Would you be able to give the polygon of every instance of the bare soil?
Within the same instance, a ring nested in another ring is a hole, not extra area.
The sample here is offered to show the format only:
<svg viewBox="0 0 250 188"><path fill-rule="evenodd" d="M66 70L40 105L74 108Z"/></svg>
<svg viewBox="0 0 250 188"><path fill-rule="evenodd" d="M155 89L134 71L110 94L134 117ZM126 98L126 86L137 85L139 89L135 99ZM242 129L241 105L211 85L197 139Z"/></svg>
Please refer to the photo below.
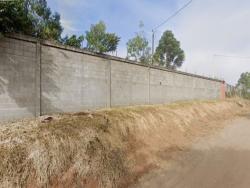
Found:
<svg viewBox="0 0 250 188"><path fill-rule="evenodd" d="M248 188L250 183L250 118L250 114L243 117L234 119L233 121L227 121L224 128L218 131L218 133L205 137L199 139L183 153L176 158L169 161L169 165L167 168L153 171L144 176L133 188L150 188L154 187L163 188L178 188L182 187L189 188L212 188L216 187L225 188Z"/></svg>

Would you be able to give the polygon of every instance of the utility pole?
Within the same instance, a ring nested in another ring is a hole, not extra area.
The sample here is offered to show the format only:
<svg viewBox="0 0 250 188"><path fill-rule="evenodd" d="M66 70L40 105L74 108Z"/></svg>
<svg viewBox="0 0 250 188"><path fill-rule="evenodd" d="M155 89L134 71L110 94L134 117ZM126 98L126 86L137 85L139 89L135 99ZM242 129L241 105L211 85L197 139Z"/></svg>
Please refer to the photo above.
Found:
<svg viewBox="0 0 250 188"><path fill-rule="evenodd" d="M156 31L152 30L152 51L151 64L153 64L153 60L154 50L154 37L155 33L154 32Z"/></svg>
<svg viewBox="0 0 250 188"><path fill-rule="evenodd" d="M190 4L191 4L193 0L190 0L189 2L184 5L179 9L171 15L163 22L154 28L152 30L152 56L151 63L153 64L154 47L155 33L158 28L165 24L174 17L178 14L185 8Z"/></svg>

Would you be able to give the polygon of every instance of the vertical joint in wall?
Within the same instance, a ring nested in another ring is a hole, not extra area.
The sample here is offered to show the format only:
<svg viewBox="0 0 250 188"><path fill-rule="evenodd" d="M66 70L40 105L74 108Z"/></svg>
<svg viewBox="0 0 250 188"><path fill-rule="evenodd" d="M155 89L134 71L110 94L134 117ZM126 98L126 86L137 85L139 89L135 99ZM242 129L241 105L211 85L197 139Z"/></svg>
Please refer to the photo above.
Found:
<svg viewBox="0 0 250 188"><path fill-rule="evenodd" d="M150 79L151 75L151 68L149 64L148 69L148 104L150 104L150 96L151 98L150 93L151 92L150 89L151 91L150 85L151 79L150 81L151 77Z"/></svg>
<svg viewBox="0 0 250 188"><path fill-rule="evenodd" d="M35 116L37 117L41 116L41 44L40 40L37 40L36 47L36 59L35 80L36 78L35 83Z"/></svg>
<svg viewBox="0 0 250 188"><path fill-rule="evenodd" d="M112 91L111 86L112 88L112 77L111 73L112 74L111 72L112 68L111 70L112 63L110 59L109 64L109 100L110 98L109 102L109 106L111 109L112 105Z"/></svg>
<svg viewBox="0 0 250 188"><path fill-rule="evenodd" d="M112 104L112 99L111 95L112 97L111 90L111 62L112 64L111 59L108 59L107 64L107 102L106 106L107 108L111 108Z"/></svg>

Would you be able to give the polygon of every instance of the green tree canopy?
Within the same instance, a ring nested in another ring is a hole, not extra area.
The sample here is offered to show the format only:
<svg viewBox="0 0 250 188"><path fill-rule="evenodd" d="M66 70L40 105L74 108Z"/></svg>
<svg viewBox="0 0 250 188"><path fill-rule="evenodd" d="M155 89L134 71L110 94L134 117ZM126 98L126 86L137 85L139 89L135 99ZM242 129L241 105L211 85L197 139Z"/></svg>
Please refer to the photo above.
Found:
<svg viewBox="0 0 250 188"><path fill-rule="evenodd" d="M154 55L154 61L155 59L158 63L159 61L159 65L164 66L171 69L176 69L177 67L181 67L182 64L185 59L185 55L183 50L180 47L180 42L175 38L173 33L170 31L165 31L162 36L159 42L159 44Z"/></svg>
<svg viewBox="0 0 250 188"><path fill-rule="evenodd" d="M137 61L139 61L142 63L149 63L150 61L150 50L149 43L144 34L144 32L142 29L140 32L136 33L136 36L128 41L127 44L127 58L130 59ZM143 23L141 21L140 26L140 30L143 26Z"/></svg>
<svg viewBox="0 0 250 188"><path fill-rule="evenodd" d="M239 87L242 91L243 96L250 99L250 72L244 72L246 73L242 73L239 80L238 79L237 87Z"/></svg>
<svg viewBox="0 0 250 188"><path fill-rule="evenodd" d="M120 38L114 33L107 33L106 30L106 26L104 22L102 21L100 21L100 22L94 25L91 25L90 31L86 31L87 48L88 49L92 51L102 53L115 51L120 40Z"/></svg>
<svg viewBox="0 0 250 188"><path fill-rule="evenodd" d="M82 35L78 37L75 35L70 36L72 37L66 36L66 37L62 39L62 43L65 45L67 45L72 46L77 48L81 48L81 44L84 40L84 36Z"/></svg>
<svg viewBox="0 0 250 188"><path fill-rule="evenodd" d="M238 79L238 84L237 85L242 87L243 88L250 89L250 72L244 72L246 73L242 73L239 80Z"/></svg>
<svg viewBox="0 0 250 188"><path fill-rule="evenodd" d="M6 1L0 2L0 32L4 33L17 32L21 32L25 34L30 34L33 32L32 23L32 19L29 17L28 12L28 7L27 3L23 0L17 0L15 1Z"/></svg>
<svg viewBox="0 0 250 188"><path fill-rule="evenodd" d="M44 39L49 39L60 40L61 34L63 29L60 23L60 16L57 12L53 14L47 4L46 0L16 0L14 1L8 1L0 2L0 23L1 33L8 33L12 32L25 34L30 35Z"/></svg>

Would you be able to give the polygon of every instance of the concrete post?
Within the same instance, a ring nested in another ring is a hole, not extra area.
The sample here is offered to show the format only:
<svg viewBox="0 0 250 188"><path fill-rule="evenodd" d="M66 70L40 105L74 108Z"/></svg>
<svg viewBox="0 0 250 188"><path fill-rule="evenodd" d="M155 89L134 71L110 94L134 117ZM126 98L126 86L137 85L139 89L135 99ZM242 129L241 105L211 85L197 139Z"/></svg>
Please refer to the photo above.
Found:
<svg viewBox="0 0 250 188"><path fill-rule="evenodd" d="M108 72L107 79L107 108L111 108L112 105L111 102L112 99L111 98L112 95L111 90L111 63L112 65L111 59L108 60L107 69L107 74Z"/></svg>
<svg viewBox="0 0 250 188"><path fill-rule="evenodd" d="M150 100L151 94L150 96L151 92L150 90L152 89L150 87L151 83L150 85L151 77L150 79L151 75L151 68L149 64L148 69L148 104L152 103L151 102Z"/></svg>
<svg viewBox="0 0 250 188"><path fill-rule="evenodd" d="M36 47L36 62L35 79L36 77L35 84L35 91L36 89L35 94L35 116L37 117L41 116L41 44L39 40L37 40Z"/></svg>

